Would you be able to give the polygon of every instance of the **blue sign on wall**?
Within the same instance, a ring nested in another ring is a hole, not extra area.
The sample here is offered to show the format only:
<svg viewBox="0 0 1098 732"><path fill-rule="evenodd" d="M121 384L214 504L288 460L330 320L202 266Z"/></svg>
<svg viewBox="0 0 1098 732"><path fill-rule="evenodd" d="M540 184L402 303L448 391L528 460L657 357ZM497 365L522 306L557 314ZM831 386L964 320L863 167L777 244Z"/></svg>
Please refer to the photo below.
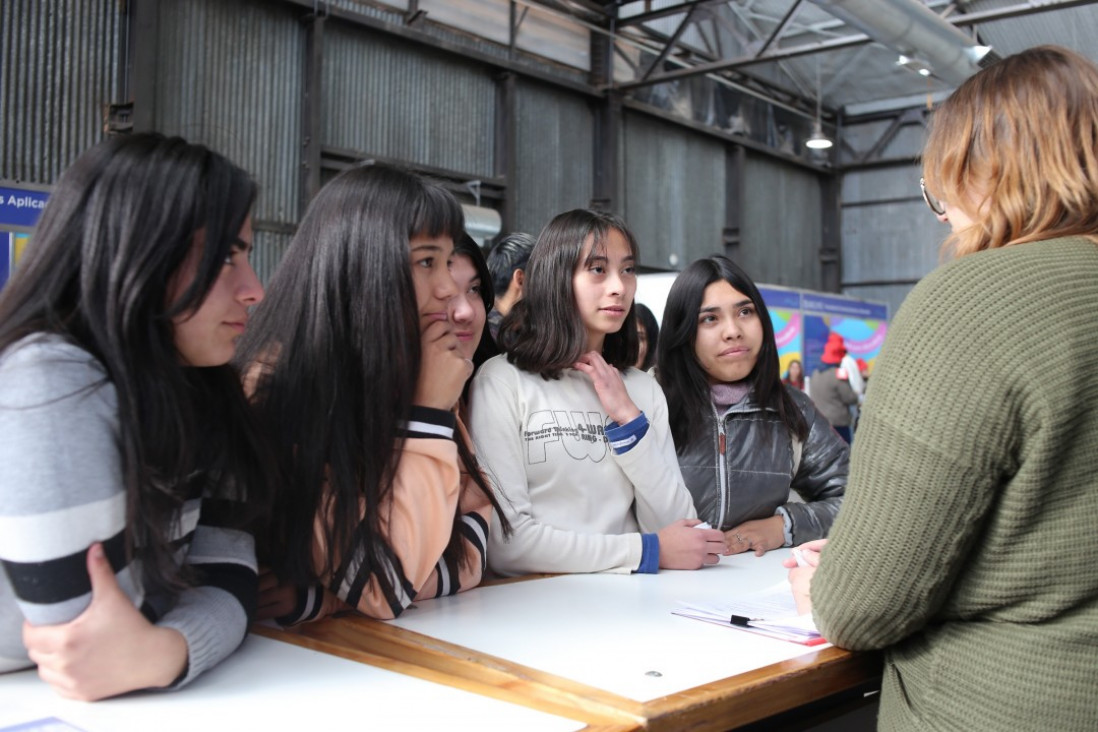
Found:
<svg viewBox="0 0 1098 732"><path fill-rule="evenodd" d="M49 193L45 192L0 186L0 226L34 227L49 197Z"/></svg>
<svg viewBox="0 0 1098 732"><path fill-rule="evenodd" d="M758 288L763 299L768 308L776 308L797 309L801 309L801 292L794 290L769 287L760 284Z"/></svg>

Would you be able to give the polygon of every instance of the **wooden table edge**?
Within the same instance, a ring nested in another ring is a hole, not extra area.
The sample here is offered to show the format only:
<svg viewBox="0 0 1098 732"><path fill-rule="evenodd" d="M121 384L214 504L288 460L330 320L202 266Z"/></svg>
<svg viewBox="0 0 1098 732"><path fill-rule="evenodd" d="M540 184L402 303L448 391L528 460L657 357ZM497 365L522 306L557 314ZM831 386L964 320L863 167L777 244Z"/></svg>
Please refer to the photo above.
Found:
<svg viewBox="0 0 1098 732"><path fill-rule="evenodd" d="M364 616L345 615L283 631L263 626L252 627L257 634L521 705L588 724L590 729L722 730L760 720L879 679L881 674L880 654L850 652L832 647L807 652L798 657L645 702L639 701ZM730 678L739 682L729 688Z"/></svg>
<svg viewBox="0 0 1098 732"><path fill-rule="evenodd" d="M589 732L622 732L644 728L641 703L561 677L375 620L358 615L333 618L285 630L254 624L250 630L255 634L482 695L585 723Z"/></svg>

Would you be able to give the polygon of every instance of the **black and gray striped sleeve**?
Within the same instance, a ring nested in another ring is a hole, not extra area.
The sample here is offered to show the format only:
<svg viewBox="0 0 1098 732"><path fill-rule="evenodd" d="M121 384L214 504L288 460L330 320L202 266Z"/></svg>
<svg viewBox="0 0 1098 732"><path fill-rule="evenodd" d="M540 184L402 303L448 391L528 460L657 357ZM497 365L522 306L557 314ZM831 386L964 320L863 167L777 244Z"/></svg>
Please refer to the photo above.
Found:
<svg viewBox="0 0 1098 732"><path fill-rule="evenodd" d="M126 509L117 441L117 412L115 392L97 362L88 353L57 338L34 336L11 346L0 361L0 475L0 611L0 670L29 665L20 635L23 619L37 625L64 623L77 617L90 603L90 582L86 569L86 551L93 542L103 542L122 589L139 605L142 601L136 567L126 563L124 541Z"/></svg>

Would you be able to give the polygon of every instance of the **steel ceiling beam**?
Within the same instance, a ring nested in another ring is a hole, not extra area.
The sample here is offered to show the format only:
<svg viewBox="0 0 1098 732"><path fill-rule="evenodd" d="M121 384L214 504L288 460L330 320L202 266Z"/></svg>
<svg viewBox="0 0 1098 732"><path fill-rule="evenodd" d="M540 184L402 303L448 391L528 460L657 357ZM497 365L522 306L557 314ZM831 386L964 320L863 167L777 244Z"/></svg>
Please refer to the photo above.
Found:
<svg viewBox="0 0 1098 732"><path fill-rule="evenodd" d="M698 10L698 6L694 6L687 13L658 55L645 70L641 77L641 81L647 79L652 73L657 68L663 63L686 29L692 23L696 13Z"/></svg>
<svg viewBox="0 0 1098 732"><path fill-rule="evenodd" d="M946 18L949 22L957 26L967 26L987 22L1003 20L1051 11L1095 4L1098 0L1032 0L1024 3L991 10L959 14Z"/></svg>
<svg viewBox="0 0 1098 732"><path fill-rule="evenodd" d="M873 41L865 34L854 34L849 36L787 48L757 56L741 56L736 58L711 62L651 76L643 81L633 81L617 85L617 89L627 90L699 75L732 70L760 63L772 62L816 53L860 46ZM945 20L956 26L966 26L1095 4L1098 0L1039 0L1040 4L1034 4L1036 0L998 9L951 16Z"/></svg>
<svg viewBox="0 0 1098 732"><path fill-rule="evenodd" d="M690 11L698 7L715 4L725 0L691 0L675 6L652 11L625 18L620 18L615 22L618 28L644 24L650 21Z"/></svg>
<svg viewBox="0 0 1098 732"><path fill-rule="evenodd" d="M782 36L795 15L802 5L803 0L796 0L788 10L769 37L765 41L756 54L756 56L762 56L776 40Z"/></svg>
<svg viewBox="0 0 1098 732"><path fill-rule="evenodd" d="M758 56L752 55L742 56L734 59L715 61L657 75L642 82L638 81L628 82L617 85L619 89L626 90L698 75L732 70L756 64L787 59L815 53L859 46L871 42L863 33L850 36L798 46Z"/></svg>

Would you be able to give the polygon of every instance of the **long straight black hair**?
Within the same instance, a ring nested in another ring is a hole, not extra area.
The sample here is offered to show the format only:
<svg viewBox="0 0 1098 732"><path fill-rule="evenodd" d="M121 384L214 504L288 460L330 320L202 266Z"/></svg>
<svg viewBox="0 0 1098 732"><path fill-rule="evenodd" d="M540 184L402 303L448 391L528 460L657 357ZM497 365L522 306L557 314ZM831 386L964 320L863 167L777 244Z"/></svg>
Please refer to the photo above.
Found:
<svg viewBox="0 0 1098 732"><path fill-rule="evenodd" d="M780 379L780 365L773 327L768 310L758 289L747 273L726 257L717 255L695 261L685 268L672 284L665 307L657 351L657 379L663 388L667 399L672 435L678 450L685 449L704 429L705 421L699 417L711 411L709 378L697 359L695 348L699 312L706 288L715 282L725 281L752 301L762 325L763 340L756 364L748 377L754 399L761 407L775 410L791 433L802 441L807 438L808 428L803 416Z"/></svg>
<svg viewBox="0 0 1098 732"><path fill-rule="evenodd" d="M238 362L246 366L258 416L273 428L286 484L276 497L266 553L281 578L302 585L325 580L336 591L344 570L360 547L367 567L383 567L388 560L400 565L382 531L382 504L391 491L402 453L401 430L409 419L420 366L421 348L418 308L409 259L409 242L416 235L461 237L464 217L456 199L442 187L409 172L384 165L370 165L346 170L322 188L310 205L237 353ZM453 566L466 561L460 542L460 515L455 513L450 542L443 555ZM497 510L499 506L468 452L458 445L464 468ZM313 559L316 517L328 517L319 530L327 554L317 567ZM377 570L374 574L388 601L396 601L389 573Z"/></svg>
<svg viewBox="0 0 1098 732"><path fill-rule="evenodd" d="M246 490L251 509L266 505L264 495L274 476L267 470L268 454L242 392L238 376L232 367L186 368L175 345L172 318L199 308L217 279L255 200L256 185L244 171L205 147L151 133L110 138L85 152L62 174L36 227L27 253L0 296L0 351L34 332L58 334L96 357L116 391L120 430L119 443L127 501L126 550L142 559L145 592L176 591L188 583L173 558L169 527L196 470L220 479L225 490ZM174 304L167 302L170 283L195 244L198 231L204 231L204 247L194 280Z"/></svg>
<svg viewBox="0 0 1098 732"><path fill-rule="evenodd" d="M544 379L558 379L564 368L570 368L587 349L587 331L577 307L572 279L578 267L583 264L584 247L589 237L593 242L591 255L603 252L610 230L617 229L627 241L635 261L640 262L635 238L622 219L612 214L578 208L558 215L547 224L540 234L529 259L522 298L505 317L499 331L499 345L507 354L508 360L523 371L540 374ZM605 337L602 355L609 364L619 369L630 367L636 362L639 351L635 311L631 306L622 327Z"/></svg>

